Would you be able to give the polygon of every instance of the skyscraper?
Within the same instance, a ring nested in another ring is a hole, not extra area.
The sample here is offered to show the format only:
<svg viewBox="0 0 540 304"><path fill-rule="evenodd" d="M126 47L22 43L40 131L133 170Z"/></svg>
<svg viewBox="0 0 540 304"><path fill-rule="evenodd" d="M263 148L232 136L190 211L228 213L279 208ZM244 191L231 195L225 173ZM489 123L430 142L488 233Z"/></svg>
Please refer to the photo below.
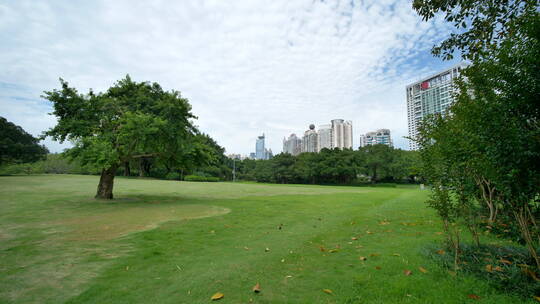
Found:
<svg viewBox="0 0 540 304"><path fill-rule="evenodd" d="M345 148L352 149L352 121L345 121L342 119L335 119L331 121L332 130L332 134L331 138L332 148L336 148L343 149Z"/></svg>
<svg viewBox="0 0 540 304"><path fill-rule="evenodd" d="M263 135L258 137L256 141L256 147L255 158L258 159L266 159L265 139L265 137L264 132Z"/></svg>
<svg viewBox="0 0 540 304"><path fill-rule="evenodd" d="M284 138L283 141L283 153L288 153L292 155L297 155L301 153L302 149L302 139L298 138L293 132L288 138L288 139Z"/></svg>
<svg viewBox="0 0 540 304"><path fill-rule="evenodd" d="M303 147L302 152L318 152L318 135L313 124L311 124L308 129L304 134L302 141Z"/></svg>
<svg viewBox="0 0 540 304"><path fill-rule="evenodd" d="M453 83L456 77L458 77L462 69L466 67L466 63L462 62L448 69L423 79L410 85L406 86L407 109L408 117L408 129L409 137L415 139L418 134L418 129L420 121L426 116L430 114L443 113L453 102L452 94L453 90ZM413 140L409 140L409 149L416 150L419 148L417 143Z"/></svg>
<svg viewBox="0 0 540 304"><path fill-rule="evenodd" d="M324 124L326 125L321 125L319 126L318 135L318 146L317 151L319 151L323 149L323 148L332 149L332 125L330 124Z"/></svg>
<svg viewBox="0 0 540 304"><path fill-rule="evenodd" d="M389 129L380 129L373 132L369 132L364 135L360 135L360 147L364 147L369 145L382 144L387 145L391 147L393 146L393 143L391 137L391 133Z"/></svg>

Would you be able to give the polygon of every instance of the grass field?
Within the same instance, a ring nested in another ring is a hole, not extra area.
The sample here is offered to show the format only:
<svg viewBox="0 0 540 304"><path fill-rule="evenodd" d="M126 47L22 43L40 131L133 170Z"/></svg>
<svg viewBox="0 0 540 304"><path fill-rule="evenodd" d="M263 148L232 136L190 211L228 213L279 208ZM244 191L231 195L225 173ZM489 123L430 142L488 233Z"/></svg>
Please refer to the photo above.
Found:
<svg viewBox="0 0 540 304"><path fill-rule="evenodd" d="M111 203L92 199L98 180L96 176L44 175L34 176L0 177L0 303L209 303L212 295L220 291L224 296L221 303L523 303L523 299L504 294L474 277L452 275L429 260L423 252L427 246L441 240L441 226L433 211L423 205L428 192L411 187L388 188L212 183L199 183L117 178L115 186L116 199ZM251 289L259 282L262 291L256 295ZM479 295L479 300L469 299L470 294Z"/></svg>

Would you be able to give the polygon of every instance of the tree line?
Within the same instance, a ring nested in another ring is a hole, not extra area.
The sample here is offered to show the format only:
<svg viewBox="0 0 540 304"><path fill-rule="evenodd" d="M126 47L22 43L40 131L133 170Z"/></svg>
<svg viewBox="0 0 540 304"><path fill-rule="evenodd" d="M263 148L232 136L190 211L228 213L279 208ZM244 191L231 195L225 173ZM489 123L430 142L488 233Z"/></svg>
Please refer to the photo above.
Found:
<svg viewBox="0 0 540 304"><path fill-rule="evenodd" d="M305 152L296 156L286 153L281 153L268 160L255 160L247 159L235 162L237 179L261 182L278 183L323 184L343 184L389 182L402 182L413 183L418 181L419 156L417 152L397 149L384 145L372 145L355 150L349 149L323 149L318 153Z"/></svg>

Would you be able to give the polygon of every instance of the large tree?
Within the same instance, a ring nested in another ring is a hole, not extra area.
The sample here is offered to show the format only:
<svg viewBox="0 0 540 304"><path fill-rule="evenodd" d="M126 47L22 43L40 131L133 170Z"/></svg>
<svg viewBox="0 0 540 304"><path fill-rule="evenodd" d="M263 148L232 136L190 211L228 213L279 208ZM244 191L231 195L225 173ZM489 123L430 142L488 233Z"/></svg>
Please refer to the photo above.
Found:
<svg viewBox="0 0 540 304"><path fill-rule="evenodd" d="M49 151L44 146L39 144L39 139L36 138L29 134L20 127L8 121L4 118L0 116L0 166L5 164L16 163L25 163L37 161L44 158Z"/></svg>
<svg viewBox="0 0 540 304"><path fill-rule="evenodd" d="M464 71L464 80L459 80L455 103L450 109L450 115L434 124L426 123L421 131L421 142L424 164L444 164L441 170L428 170L442 174L429 174L435 190L450 190L459 197L474 194L483 201L489 210L489 222L495 220L498 212L516 218L512 224L518 227L536 265L540 268L540 259L536 251L540 246L540 232L538 222L540 211L538 200L540 193L540 6L538 1L524 0L520 1L504 0L482 1L462 0L450 1L428 0L416 0L412 6L427 20L439 12L443 12L447 21L453 22L459 31L434 48L433 53L448 59L456 49L460 51L463 58L472 59L472 65ZM439 196L439 202L449 201L445 196Z"/></svg>
<svg viewBox="0 0 540 304"><path fill-rule="evenodd" d="M69 151L69 155L80 160L84 165L89 164L98 168L102 171L95 198L113 199L114 178L118 168L127 162L142 158L151 158L170 163L180 163L184 160L171 156L182 151L195 136L196 130L192 123L192 119L196 118L191 112L191 107L187 99L182 97L179 91L164 91L158 83L135 82L128 75L104 92L98 93L91 90L86 94L82 94L60 78L61 89L44 92L44 98L52 102L54 109L53 114L58 118L58 124L43 134L61 142L68 140L74 143L74 147Z"/></svg>

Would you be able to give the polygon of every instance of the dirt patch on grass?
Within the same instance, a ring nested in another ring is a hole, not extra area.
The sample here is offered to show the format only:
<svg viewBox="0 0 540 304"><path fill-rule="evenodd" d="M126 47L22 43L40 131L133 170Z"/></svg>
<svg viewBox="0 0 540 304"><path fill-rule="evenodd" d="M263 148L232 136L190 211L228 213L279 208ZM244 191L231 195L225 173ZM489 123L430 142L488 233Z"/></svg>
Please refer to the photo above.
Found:
<svg viewBox="0 0 540 304"><path fill-rule="evenodd" d="M65 226L69 229L65 234L65 239L70 240L107 240L117 238L131 233L155 228L160 224L168 221L194 219L216 216L228 213L230 210L226 208L216 206L200 205L163 205L153 202L153 204L144 206L128 207L112 210L108 210L97 215L92 215L80 217L76 217L56 222L57 225Z"/></svg>

